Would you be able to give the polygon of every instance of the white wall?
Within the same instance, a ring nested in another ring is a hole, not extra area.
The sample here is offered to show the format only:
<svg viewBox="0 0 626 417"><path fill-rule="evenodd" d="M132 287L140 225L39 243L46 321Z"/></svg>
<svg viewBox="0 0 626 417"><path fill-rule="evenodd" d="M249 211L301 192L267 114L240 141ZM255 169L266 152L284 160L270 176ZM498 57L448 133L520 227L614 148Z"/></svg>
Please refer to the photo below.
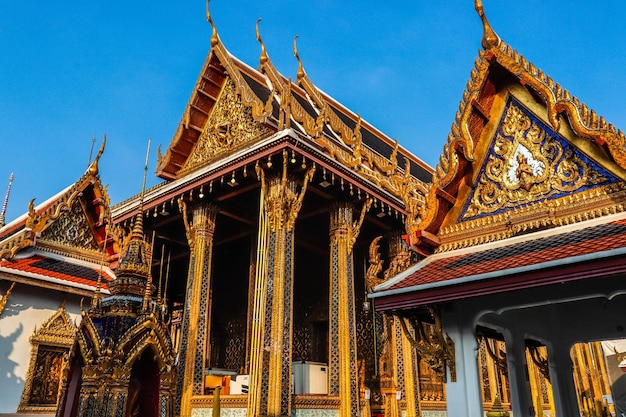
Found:
<svg viewBox="0 0 626 417"><path fill-rule="evenodd" d="M58 310L64 300L66 300L66 309L72 320L78 322L80 319L79 296L33 287L17 283L8 299L5 309L0 318L0 413L12 413L17 411L24 385L30 359L31 347L29 339L36 327L38 328ZM0 281L0 293L4 294L8 286L5 281ZM85 305L89 306L90 300L85 300Z"/></svg>

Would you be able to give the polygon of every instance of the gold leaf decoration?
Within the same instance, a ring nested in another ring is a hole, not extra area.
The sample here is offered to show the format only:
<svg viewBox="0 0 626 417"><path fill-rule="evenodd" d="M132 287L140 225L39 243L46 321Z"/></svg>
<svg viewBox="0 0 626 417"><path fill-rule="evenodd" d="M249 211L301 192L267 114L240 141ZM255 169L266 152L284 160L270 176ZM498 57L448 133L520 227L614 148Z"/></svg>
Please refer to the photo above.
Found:
<svg viewBox="0 0 626 417"><path fill-rule="evenodd" d="M553 132L542 122L511 98L495 136L492 147L486 158L473 191L462 215L462 220L468 220L504 212L504 211L564 196L565 194L589 189L599 185L612 183L617 180L609 173Z"/></svg>
<svg viewBox="0 0 626 417"><path fill-rule="evenodd" d="M232 81L229 77L225 82L224 86L199 139L183 168L183 172L188 172L206 164L225 154L230 153L243 145L263 138L270 134L271 130L254 120L251 108L243 104L238 95Z"/></svg>

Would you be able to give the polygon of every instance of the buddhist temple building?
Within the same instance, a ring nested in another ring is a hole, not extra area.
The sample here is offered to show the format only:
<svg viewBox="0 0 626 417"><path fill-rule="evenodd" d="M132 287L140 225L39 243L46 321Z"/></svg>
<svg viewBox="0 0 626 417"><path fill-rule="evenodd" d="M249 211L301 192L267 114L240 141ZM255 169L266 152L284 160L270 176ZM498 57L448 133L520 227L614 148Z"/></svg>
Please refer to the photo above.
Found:
<svg viewBox="0 0 626 417"><path fill-rule="evenodd" d="M256 69L230 54L207 7L211 46L169 146L157 152L157 175L163 182L112 206L97 172L104 145L84 175L72 186L0 229L0 352L5 353L0 380L8 390L0 395L0 412L45 413L59 416L250 417L264 416L323 417L604 416L626 411L626 389L619 363L626 373L624 254L626 250L626 156L623 133L588 108L496 35L477 0L475 5L483 27L482 47L473 69L438 165L434 168L317 87L308 76L294 40L295 77L283 76L273 64L256 23L260 57Z"/></svg>
<svg viewBox="0 0 626 417"><path fill-rule="evenodd" d="M10 222L0 229L0 291L2 295L0 302L0 348L2 352L2 389L0 397L1 412L40 413L55 414L63 381L63 370L76 339L76 322L80 317L82 300L91 300L97 292L105 295L109 293L108 285L115 277L110 268L116 264L117 254L113 239L105 234L106 220L110 218L108 195L99 178L98 163L104 149L104 141L100 151L83 175L73 184L39 205L32 201L26 214Z"/></svg>

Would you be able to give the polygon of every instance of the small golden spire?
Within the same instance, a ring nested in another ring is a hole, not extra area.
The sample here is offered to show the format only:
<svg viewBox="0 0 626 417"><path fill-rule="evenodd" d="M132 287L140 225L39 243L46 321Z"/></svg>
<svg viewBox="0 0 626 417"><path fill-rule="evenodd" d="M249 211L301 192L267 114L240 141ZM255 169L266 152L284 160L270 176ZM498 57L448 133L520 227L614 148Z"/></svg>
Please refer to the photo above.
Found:
<svg viewBox="0 0 626 417"><path fill-rule="evenodd" d="M297 50L297 39L299 36L297 33L294 38L293 43L293 47L294 55L298 62L298 70L297 74L296 83L305 76L305 71L304 71L302 62Z"/></svg>
<svg viewBox="0 0 626 417"><path fill-rule="evenodd" d="M482 21L483 25L483 35L481 43L483 48L486 50L499 45L500 41L499 37L491 27L486 17L483 9L482 0L475 0L475 9Z"/></svg>
<svg viewBox="0 0 626 417"><path fill-rule="evenodd" d="M260 65L264 65L269 59L266 50L265 46L260 35L259 26L259 22L263 19L259 18L258 18L256 22L256 36L257 42L258 40L261 45Z"/></svg>
<svg viewBox="0 0 626 417"><path fill-rule="evenodd" d="M209 7L210 0L206 0L206 18L207 20L210 24L212 28L211 45L212 47L216 46L219 42L219 38L217 34L217 30L215 25L212 19L210 14Z"/></svg>
<svg viewBox="0 0 626 417"><path fill-rule="evenodd" d="M94 160L90 165L88 169L89 174L93 175L93 176L97 175L99 171L98 164L99 160L103 153L105 148L106 142L106 132L104 135L103 141L97 155L96 156Z"/></svg>

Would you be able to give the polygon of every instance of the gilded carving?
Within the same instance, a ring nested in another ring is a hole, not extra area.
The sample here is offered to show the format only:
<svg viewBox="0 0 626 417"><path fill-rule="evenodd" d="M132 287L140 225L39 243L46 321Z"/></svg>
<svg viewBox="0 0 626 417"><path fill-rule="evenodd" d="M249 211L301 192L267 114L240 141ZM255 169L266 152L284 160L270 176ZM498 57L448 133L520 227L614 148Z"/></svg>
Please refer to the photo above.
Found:
<svg viewBox="0 0 626 417"><path fill-rule="evenodd" d="M56 221L42 233L41 238L43 240L65 246L78 247L84 249L97 251L99 248L92 231L87 220L82 203L78 197L71 204L68 210L64 210Z"/></svg>
<svg viewBox="0 0 626 417"><path fill-rule="evenodd" d="M1 316L5 308L8 301L8 299L12 291L15 286L15 282L13 282L7 291L0 298L0 316Z"/></svg>
<svg viewBox="0 0 626 417"><path fill-rule="evenodd" d="M383 261L380 254L379 249L380 247L378 243L382 238L382 236L378 236L370 243L369 250L369 264L368 268L366 272L366 282L367 292L371 293L376 286L384 282L385 280L378 277L383 268Z"/></svg>
<svg viewBox="0 0 626 417"><path fill-rule="evenodd" d="M183 168L183 172L188 172L240 147L245 144L262 138L271 133L270 129L262 125L254 120L251 109L243 103L236 91L235 85L231 79L227 78L199 139Z"/></svg>
<svg viewBox="0 0 626 417"><path fill-rule="evenodd" d="M511 99L504 115L503 120L496 133L492 148L480 173L475 189L472 193L462 219L471 219L559 197L572 192L615 181L610 174L572 147L557 135L551 134L541 122Z"/></svg>
<svg viewBox="0 0 626 417"><path fill-rule="evenodd" d="M18 412L55 412L61 391L63 372L66 366L69 355L69 351L75 340L76 330L67 313L64 304L29 338L32 345L30 362L26 377L25 385L18 408Z"/></svg>
<svg viewBox="0 0 626 417"><path fill-rule="evenodd" d="M257 164L256 168L257 174L261 181L261 186L267 197L265 200L265 207L268 218L268 224L271 231L276 231L285 228L288 232L292 231L309 183L315 172L315 165L311 166L306 172L299 191L298 190L298 184L295 180L288 178L287 167L287 151L283 149L283 168L281 177L273 177L266 180L265 173L261 167Z"/></svg>
<svg viewBox="0 0 626 417"><path fill-rule="evenodd" d="M438 379L447 383L447 375L446 368L449 369L452 382L456 382L456 373L455 350L454 343L448 335L444 334L440 317L438 312L433 307L429 307L429 313L435 324L428 324L416 318L409 319L404 317L399 317L404 334L407 338L411 345L416 351L420 359L424 360L434 372ZM408 329L408 324L412 326L415 333L415 338Z"/></svg>

